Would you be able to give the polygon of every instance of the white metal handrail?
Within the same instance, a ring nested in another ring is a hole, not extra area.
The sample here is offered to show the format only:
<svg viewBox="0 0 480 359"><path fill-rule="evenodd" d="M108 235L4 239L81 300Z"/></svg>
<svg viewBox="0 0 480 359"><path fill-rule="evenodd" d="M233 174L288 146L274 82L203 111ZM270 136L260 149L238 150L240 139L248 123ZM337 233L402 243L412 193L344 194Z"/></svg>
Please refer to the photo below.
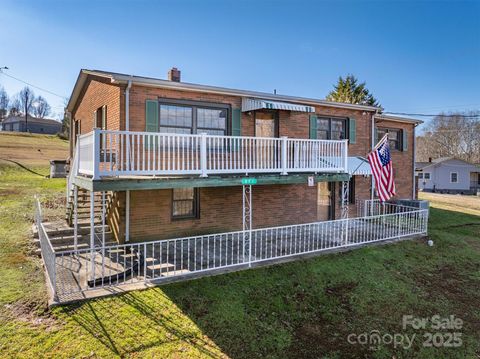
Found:
<svg viewBox="0 0 480 359"><path fill-rule="evenodd" d="M88 290L138 282L161 281L172 277L185 276L225 268L247 268L254 263L279 260L283 258L388 240L393 240L415 235L423 235L427 233L428 210L424 209L403 208L391 206L391 213L361 217L303 224L254 229L247 231L240 231L128 244L112 245L94 249L94 255L91 248L81 250L56 252L56 265L62 272L73 266L75 270L62 277L73 277L73 281L57 284L57 290L64 295ZM88 278L88 282L82 282L82 278Z"/></svg>
<svg viewBox="0 0 480 359"><path fill-rule="evenodd" d="M39 199L36 195L34 198L35 208L35 222L37 227L39 242L40 240L41 253L44 264L46 270L47 278L52 290L54 298L56 295L56 254L52 245L49 239L43 223L43 213Z"/></svg>
<svg viewBox="0 0 480 359"><path fill-rule="evenodd" d="M218 136L203 134L181 134L102 130L96 129L91 133L79 136L79 173L92 176L96 179L103 176L136 175L185 175L196 174L204 177L213 174L286 173L291 172L328 172L332 173L347 172L347 140L317 140L301 139L236 136Z"/></svg>

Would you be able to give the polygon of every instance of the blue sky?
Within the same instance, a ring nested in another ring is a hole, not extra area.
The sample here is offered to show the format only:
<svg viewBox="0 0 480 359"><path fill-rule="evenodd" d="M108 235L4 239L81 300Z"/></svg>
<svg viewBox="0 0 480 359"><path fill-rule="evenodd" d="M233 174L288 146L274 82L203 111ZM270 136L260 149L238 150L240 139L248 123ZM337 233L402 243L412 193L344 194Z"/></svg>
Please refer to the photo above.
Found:
<svg viewBox="0 0 480 359"><path fill-rule="evenodd" d="M324 98L340 75L354 74L366 84L387 111L434 113L443 110L480 109L480 2L339 1L335 2L293 1L80 1L45 1L1 0L0 5L0 66L10 67L7 73L64 96L69 96L80 68L102 69L133 74L165 78L168 68L175 66L182 69L182 81L270 92L275 89L282 94ZM0 74L0 83L10 95L20 90L24 85ZM63 99L35 90L49 100L55 112L62 113Z"/></svg>

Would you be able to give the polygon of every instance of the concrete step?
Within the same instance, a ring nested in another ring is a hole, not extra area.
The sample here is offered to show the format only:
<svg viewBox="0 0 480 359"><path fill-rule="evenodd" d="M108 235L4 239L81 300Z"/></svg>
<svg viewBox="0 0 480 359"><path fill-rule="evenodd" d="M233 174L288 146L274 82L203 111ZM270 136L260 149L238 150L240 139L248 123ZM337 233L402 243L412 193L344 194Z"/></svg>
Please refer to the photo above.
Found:
<svg viewBox="0 0 480 359"><path fill-rule="evenodd" d="M71 236L49 237L50 241L53 247L62 246L72 244L73 246L74 241L74 237L72 234ZM90 244L90 235L85 234L78 236L77 241L78 244ZM116 243L114 238L113 233L110 232L105 234L105 243ZM40 239L34 239L34 243L38 248L40 245ZM101 234L95 238L95 242L101 241Z"/></svg>
<svg viewBox="0 0 480 359"><path fill-rule="evenodd" d="M109 251L109 253L117 253L122 254L120 253L125 253L125 250L122 248L117 248L119 249L114 249Z"/></svg>
<svg viewBox="0 0 480 359"><path fill-rule="evenodd" d="M179 275L190 273L191 272L187 269L182 269L180 270L174 270L166 272L164 272L160 275L163 277L167 277Z"/></svg>
<svg viewBox="0 0 480 359"><path fill-rule="evenodd" d="M73 235L73 228L69 227L65 224L62 225L58 225L47 222L45 222L44 225L47 232L49 238L66 236ZM90 225L89 221L87 222L83 222L79 221L78 230L78 234L82 235L90 233ZM34 238L38 238L38 233L36 225L32 225L32 230ZM99 223L95 225L96 231L101 232L102 230L101 222L97 222ZM110 232L108 225L105 225L105 231Z"/></svg>
<svg viewBox="0 0 480 359"><path fill-rule="evenodd" d="M54 250L58 252L61 251L69 251L74 249L73 242L70 244L54 245ZM77 245L78 250L83 250L91 248L89 243L78 243L78 247ZM39 247L35 249L34 253L40 256L41 255L41 251L40 247ZM112 245L116 245L118 243L113 241L111 242L106 242L106 246ZM108 254L106 256L108 259Z"/></svg>
<svg viewBox="0 0 480 359"><path fill-rule="evenodd" d="M158 269L159 271L166 270L172 270L174 269L174 265L169 263L163 263L159 264L147 265L147 269L152 270L153 272L153 270L157 271Z"/></svg>

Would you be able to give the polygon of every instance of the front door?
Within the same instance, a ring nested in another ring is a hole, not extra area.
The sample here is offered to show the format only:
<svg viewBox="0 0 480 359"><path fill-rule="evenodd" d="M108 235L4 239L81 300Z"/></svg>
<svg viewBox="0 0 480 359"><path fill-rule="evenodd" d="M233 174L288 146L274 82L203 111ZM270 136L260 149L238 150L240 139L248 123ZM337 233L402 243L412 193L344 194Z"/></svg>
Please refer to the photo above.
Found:
<svg viewBox="0 0 480 359"><path fill-rule="evenodd" d="M269 137L271 138L278 137L278 131L276 111L255 111L255 137Z"/></svg>
<svg viewBox="0 0 480 359"><path fill-rule="evenodd" d="M256 140L255 151L256 168L264 169L266 170L280 167L278 147L275 142L267 139L263 140ZM265 138L274 138L278 137L277 111L255 111L255 136Z"/></svg>
<svg viewBox="0 0 480 359"><path fill-rule="evenodd" d="M331 220L335 219L335 182L319 182L317 185L317 220L320 221Z"/></svg>

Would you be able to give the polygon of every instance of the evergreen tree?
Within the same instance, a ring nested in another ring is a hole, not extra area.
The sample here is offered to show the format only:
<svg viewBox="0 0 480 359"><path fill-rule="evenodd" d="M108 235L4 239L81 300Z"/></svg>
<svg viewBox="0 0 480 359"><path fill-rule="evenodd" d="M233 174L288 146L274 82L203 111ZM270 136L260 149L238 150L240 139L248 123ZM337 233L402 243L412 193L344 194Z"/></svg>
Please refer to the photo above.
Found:
<svg viewBox="0 0 480 359"><path fill-rule="evenodd" d="M358 83L358 80L352 75L348 75L344 78L340 76L336 85L334 85L334 90L329 93L326 98L329 101L364 105L375 106L380 106L378 102L369 91L366 87L366 82Z"/></svg>

